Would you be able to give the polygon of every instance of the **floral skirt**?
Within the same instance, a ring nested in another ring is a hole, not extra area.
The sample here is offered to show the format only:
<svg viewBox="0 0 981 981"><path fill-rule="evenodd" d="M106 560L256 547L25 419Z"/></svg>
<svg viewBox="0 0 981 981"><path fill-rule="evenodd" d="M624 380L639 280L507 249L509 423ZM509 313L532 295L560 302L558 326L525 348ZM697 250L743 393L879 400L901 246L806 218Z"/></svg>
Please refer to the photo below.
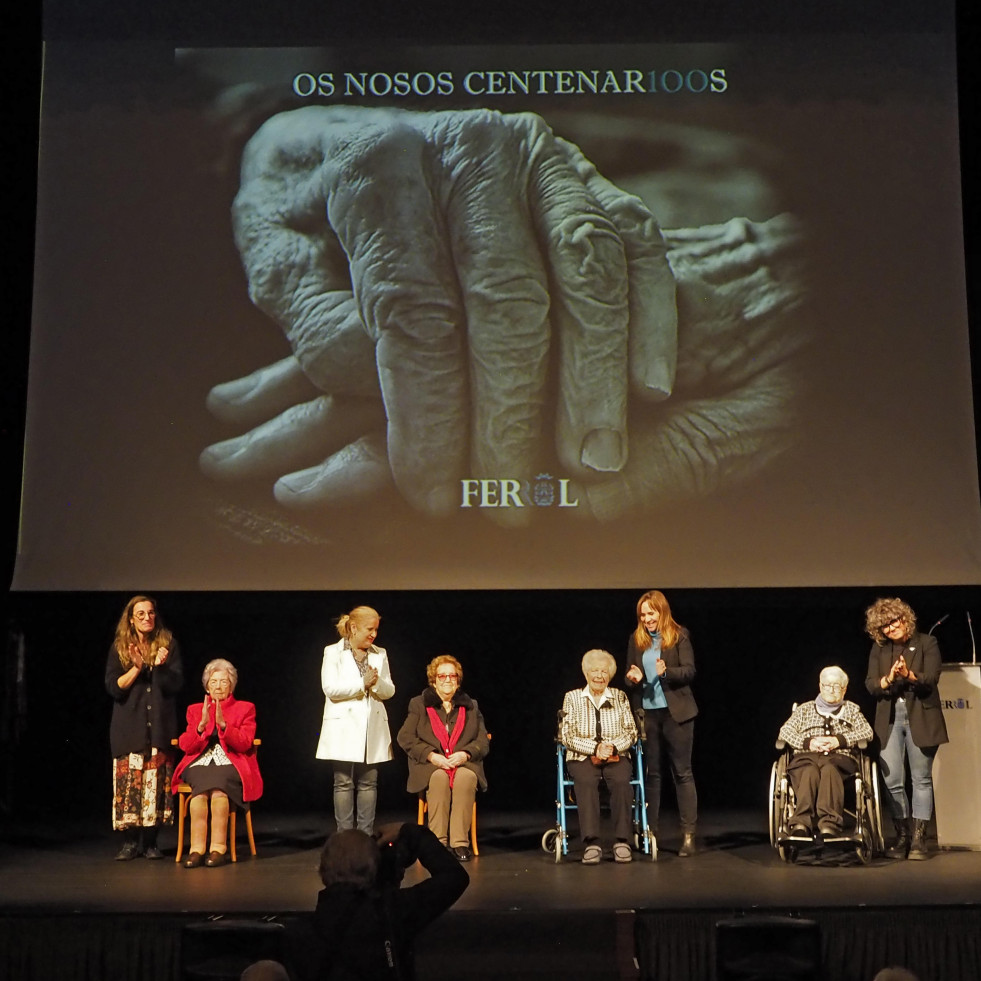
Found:
<svg viewBox="0 0 981 981"><path fill-rule="evenodd" d="M171 780L174 768L173 760L166 750L151 748L147 754L134 753L114 759L113 800L113 830L122 830L134 827L150 827L173 822L173 798L171 792Z"/></svg>

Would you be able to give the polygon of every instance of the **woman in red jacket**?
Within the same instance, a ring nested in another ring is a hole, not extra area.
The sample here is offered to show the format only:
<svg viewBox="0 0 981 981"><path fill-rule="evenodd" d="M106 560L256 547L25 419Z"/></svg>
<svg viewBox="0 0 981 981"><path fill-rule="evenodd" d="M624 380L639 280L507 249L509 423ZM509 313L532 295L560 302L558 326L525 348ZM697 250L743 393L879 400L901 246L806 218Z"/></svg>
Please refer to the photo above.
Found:
<svg viewBox="0 0 981 981"><path fill-rule="evenodd" d="M244 807L261 796L263 787L254 748L256 726L254 703L235 700L233 693L239 679L235 667L225 659L214 659L206 665L202 678L206 694L202 703L193 704L187 708L187 730L179 737L179 745L186 755L175 770L172 786L176 794L180 779L191 786L190 817L190 852L184 863L185 868L221 866L227 862L227 827L230 806ZM206 857L209 805L211 812L211 848Z"/></svg>

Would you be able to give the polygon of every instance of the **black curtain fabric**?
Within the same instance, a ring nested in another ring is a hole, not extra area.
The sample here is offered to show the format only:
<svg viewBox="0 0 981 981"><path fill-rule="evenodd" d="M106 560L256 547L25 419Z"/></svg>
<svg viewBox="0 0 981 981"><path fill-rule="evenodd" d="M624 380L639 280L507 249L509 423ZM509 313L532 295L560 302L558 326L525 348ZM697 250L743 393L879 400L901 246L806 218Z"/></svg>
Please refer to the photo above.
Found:
<svg viewBox="0 0 981 981"><path fill-rule="evenodd" d="M870 981L881 968L891 965L906 966L922 981L977 981L981 976L981 906L962 908L919 908L907 907L868 909L805 909L800 915L819 923L821 935L820 977L832 981ZM724 981L716 971L716 923L734 918L734 911L673 912L656 909L636 911L635 938L641 981Z"/></svg>

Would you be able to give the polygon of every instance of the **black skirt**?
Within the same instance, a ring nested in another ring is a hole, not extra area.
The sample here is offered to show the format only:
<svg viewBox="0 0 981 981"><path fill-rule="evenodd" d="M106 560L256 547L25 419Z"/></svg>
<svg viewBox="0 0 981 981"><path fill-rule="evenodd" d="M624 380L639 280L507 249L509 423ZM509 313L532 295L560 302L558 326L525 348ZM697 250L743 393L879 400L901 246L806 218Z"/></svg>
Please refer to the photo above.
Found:
<svg viewBox="0 0 981 981"><path fill-rule="evenodd" d="M188 766L180 776L192 789L193 795L215 790L224 792L237 807L247 809L248 805L244 804L242 781L233 764L219 765L211 763L203 765Z"/></svg>

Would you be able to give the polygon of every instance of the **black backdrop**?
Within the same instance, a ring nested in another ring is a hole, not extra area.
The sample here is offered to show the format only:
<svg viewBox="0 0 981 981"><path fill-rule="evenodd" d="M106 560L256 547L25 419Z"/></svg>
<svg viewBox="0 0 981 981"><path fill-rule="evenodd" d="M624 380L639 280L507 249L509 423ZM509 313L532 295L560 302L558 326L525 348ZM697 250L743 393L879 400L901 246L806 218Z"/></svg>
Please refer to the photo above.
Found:
<svg viewBox="0 0 981 981"><path fill-rule="evenodd" d="M374 605L383 617L378 642L388 650L397 691L387 707L394 734L403 720L408 699L424 687L427 660L439 653L454 653L464 665L465 687L479 701L493 736L486 806L502 810L549 809L554 798L554 724L564 690L584 684L578 662L587 648L603 647L615 654L621 671L638 591L291 593L176 593L157 596L162 616L181 642L186 675L181 707L202 696L201 671L208 659L223 653L241 672L237 695L257 703L261 766L266 782L265 807L276 811L315 810L331 813L329 765L313 758L324 704L319 677L323 646L336 640L335 617L361 601ZM695 773L702 807L765 809L774 739L793 702L815 697L820 667L839 663L851 677L849 696L871 713L864 685L869 643L863 632L863 610L876 596L898 592L916 607L924 630L949 613L935 633L947 661L971 660L967 613L979 603L977 587L904 589L676 590L669 594L675 616L691 630L698 674L694 689L701 712L696 722ZM12 611L25 642L27 715L15 746L4 754L6 802L25 816L40 807L52 816L63 812L65 791L80 815L108 814L111 785L108 726L111 703L101 681L115 622L128 596L110 593L64 594L17 594ZM382 767L381 810L413 807L404 791L405 761L397 747L395 761ZM25 787L41 761L61 761L58 792L37 797L11 794L11 787Z"/></svg>

